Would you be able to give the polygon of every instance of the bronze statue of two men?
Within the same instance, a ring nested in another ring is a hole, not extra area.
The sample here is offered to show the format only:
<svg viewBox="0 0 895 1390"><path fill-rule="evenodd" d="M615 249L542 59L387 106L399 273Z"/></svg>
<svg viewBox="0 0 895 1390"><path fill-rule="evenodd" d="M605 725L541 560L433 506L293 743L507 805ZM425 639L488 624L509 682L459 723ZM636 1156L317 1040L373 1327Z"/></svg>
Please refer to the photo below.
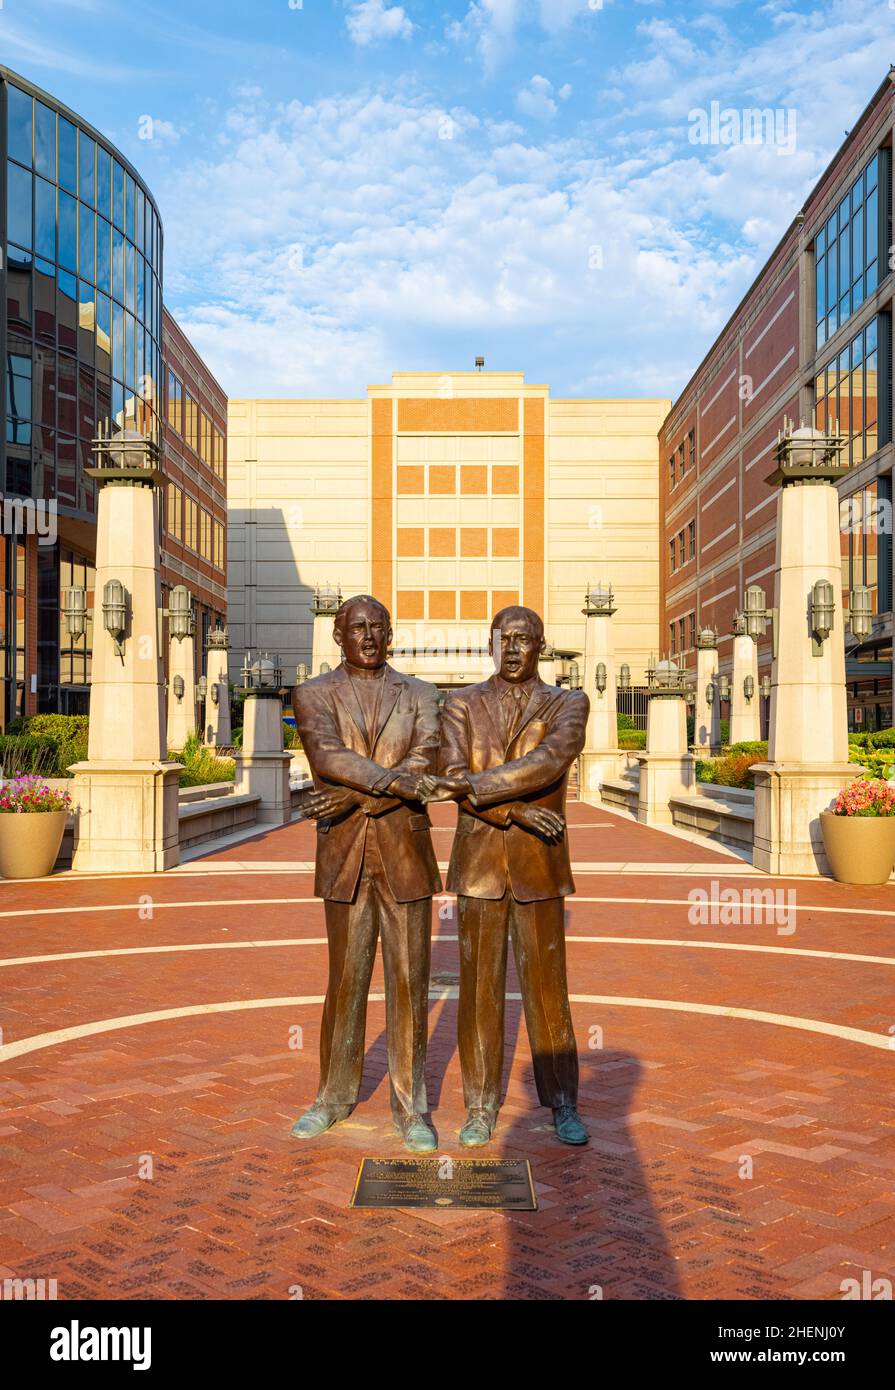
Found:
<svg viewBox="0 0 895 1390"><path fill-rule="evenodd" d="M507 943L511 934L540 1102L552 1109L557 1137L566 1144L586 1144L588 1135L577 1113L578 1060L569 1004L565 962L564 897L573 892L565 817L567 773L584 745L589 703L585 693L544 684L537 673L545 636L539 615L523 607L504 608L492 621L495 675L448 695L440 718L436 687L393 670L385 660L392 634L389 613L379 601L365 594L348 599L336 613L334 634L343 656L339 668L296 686L293 699L296 722L315 782L303 812L318 824L315 893L324 900L329 951L329 976L321 1029L319 1086L316 1100L291 1130L295 1138L314 1138L348 1115L358 1097L362 1075L367 1001L378 937L382 943L391 1106L396 1128L411 1152L432 1152L438 1142L427 1116L425 1072L433 894L442 889L425 803L455 799L460 807L446 888L457 894L460 944L459 1049L467 1119L458 1136L465 1147L486 1144L492 1136L501 1100Z"/></svg>

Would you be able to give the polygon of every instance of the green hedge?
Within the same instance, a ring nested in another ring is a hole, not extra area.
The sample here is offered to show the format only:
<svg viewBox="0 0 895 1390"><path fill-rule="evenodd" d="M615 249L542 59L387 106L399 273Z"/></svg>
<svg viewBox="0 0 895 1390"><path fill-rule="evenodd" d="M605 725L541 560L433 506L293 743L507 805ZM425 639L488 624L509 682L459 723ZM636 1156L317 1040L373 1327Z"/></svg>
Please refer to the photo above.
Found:
<svg viewBox="0 0 895 1390"><path fill-rule="evenodd" d="M9 726L8 733L20 737L35 737L45 740L54 750L54 756L39 768L42 775L57 778L70 776L68 769L72 764L87 759L89 718L85 715L39 714L16 719Z"/></svg>
<svg viewBox="0 0 895 1390"><path fill-rule="evenodd" d="M24 733L0 734L0 766L6 779L27 774L37 774L47 777L57 777L58 744L52 738Z"/></svg>
<svg viewBox="0 0 895 1390"><path fill-rule="evenodd" d="M645 749L647 736L646 731L633 728L631 729L621 730L619 734L619 748L622 750L632 751Z"/></svg>
<svg viewBox="0 0 895 1390"><path fill-rule="evenodd" d="M768 753L768 744L767 740L759 740L757 741L742 741L730 746L728 753L732 756L747 754L756 754L766 758Z"/></svg>

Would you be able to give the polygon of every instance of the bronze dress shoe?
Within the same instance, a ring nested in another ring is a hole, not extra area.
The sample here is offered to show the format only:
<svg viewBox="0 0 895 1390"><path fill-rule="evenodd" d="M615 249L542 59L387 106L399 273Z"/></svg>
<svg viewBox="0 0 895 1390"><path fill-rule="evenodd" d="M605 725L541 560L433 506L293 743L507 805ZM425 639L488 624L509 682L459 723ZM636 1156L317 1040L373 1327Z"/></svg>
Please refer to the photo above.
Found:
<svg viewBox="0 0 895 1390"><path fill-rule="evenodd" d="M471 1108L468 1113L467 1119L460 1131L459 1138L461 1145L469 1147L481 1146L488 1143L491 1138L496 1118L490 1111L479 1108Z"/></svg>
<svg viewBox="0 0 895 1390"><path fill-rule="evenodd" d="M350 1112L350 1107L332 1107L316 1100L296 1121L291 1131L291 1136L300 1139L310 1139L318 1136L340 1121L346 1118Z"/></svg>
<svg viewBox="0 0 895 1390"><path fill-rule="evenodd" d="M437 1146L437 1138L433 1127L419 1113L412 1113L395 1120L395 1129L403 1138L405 1148L412 1152L424 1153L436 1151Z"/></svg>
<svg viewBox="0 0 895 1390"><path fill-rule="evenodd" d="M561 1142L570 1145L582 1145L588 1142L588 1133L578 1114L575 1105L563 1105L554 1109L554 1123L557 1136Z"/></svg>

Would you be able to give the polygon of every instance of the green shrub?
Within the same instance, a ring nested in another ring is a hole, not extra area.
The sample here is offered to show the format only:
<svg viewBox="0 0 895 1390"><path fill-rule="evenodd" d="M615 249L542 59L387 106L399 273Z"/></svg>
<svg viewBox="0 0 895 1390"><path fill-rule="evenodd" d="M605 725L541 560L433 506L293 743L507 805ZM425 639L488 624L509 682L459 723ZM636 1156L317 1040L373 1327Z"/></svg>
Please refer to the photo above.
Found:
<svg viewBox="0 0 895 1390"><path fill-rule="evenodd" d="M756 741L742 741L732 745L727 750L730 755L751 754L759 755L766 759L768 752L768 744L767 740L758 740Z"/></svg>
<svg viewBox="0 0 895 1390"><path fill-rule="evenodd" d="M730 725L729 720L721 719L720 722L720 730L721 742L725 745L728 743L730 734Z"/></svg>
<svg viewBox="0 0 895 1390"><path fill-rule="evenodd" d="M617 713L617 728L619 732L626 730L630 730L636 728L635 723L632 717L626 714Z"/></svg>
<svg viewBox="0 0 895 1390"><path fill-rule="evenodd" d="M865 736L866 742L866 746L871 746L875 749L895 749L895 729L891 728L870 733Z"/></svg>
<svg viewBox="0 0 895 1390"><path fill-rule="evenodd" d="M50 777L68 777L70 765L87 759L89 719L88 715L66 715L49 713L28 716L15 721L9 727L24 734L52 740L56 750L54 762L40 768L43 775Z"/></svg>
<svg viewBox="0 0 895 1390"><path fill-rule="evenodd" d="M751 771L754 764L766 760L762 755L747 754L729 754L710 761L697 761L696 768L697 781L718 785L746 789L754 789L754 778Z"/></svg>
<svg viewBox="0 0 895 1390"><path fill-rule="evenodd" d="M38 774L45 777L61 776L55 771L58 754L58 745L52 738L24 733L0 734L0 767L5 778L13 778L28 774Z"/></svg>
<svg viewBox="0 0 895 1390"><path fill-rule="evenodd" d="M198 735L192 733L186 740L183 750L179 752L169 752L168 757L184 765L179 777L179 785L184 787L208 785L212 783L235 780L235 760L216 756L213 750L199 742Z"/></svg>
<svg viewBox="0 0 895 1390"><path fill-rule="evenodd" d="M646 731L635 729L628 729L620 732L619 739L619 749L628 751L643 750L646 746Z"/></svg>
<svg viewBox="0 0 895 1390"><path fill-rule="evenodd" d="M877 779L886 780L895 774L895 752L870 752L866 750L851 748L849 760L858 764L866 769L866 775L868 779Z"/></svg>

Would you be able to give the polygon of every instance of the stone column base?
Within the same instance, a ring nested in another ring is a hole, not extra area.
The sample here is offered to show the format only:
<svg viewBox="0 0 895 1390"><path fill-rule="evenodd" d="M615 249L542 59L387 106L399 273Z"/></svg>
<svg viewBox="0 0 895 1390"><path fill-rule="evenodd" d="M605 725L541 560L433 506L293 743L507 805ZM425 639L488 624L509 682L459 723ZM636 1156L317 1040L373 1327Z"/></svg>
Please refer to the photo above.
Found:
<svg viewBox="0 0 895 1390"><path fill-rule="evenodd" d="M617 748L602 750L594 750L588 749L582 752L579 759L579 794L597 792L605 779L614 779L620 776L625 767L625 753Z"/></svg>
<svg viewBox="0 0 895 1390"><path fill-rule="evenodd" d="M148 761L114 764L88 761L72 765L72 798L75 809L75 821L72 869L78 872L159 872L175 867L180 861L179 828L179 775L181 763Z"/></svg>
<svg viewBox="0 0 895 1390"><path fill-rule="evenodd" d="M291 754L286 751L255 752L249 753L237 751L235 789L238 794L259 795L262 799L257 811L257 824L287 825L291 821L292 808L290 782Z"/></svg>
<svg viewBox="0 0 895 1390"><path fill-rule="evenodd" d="M839 791L861 775L863 769L857 765L842 763L809 765L797 763L758 763L751 768L755 778L755 818L753 863L756 868L775 875L831 875L823 844L819 812L830 807Z"/></svg>
<svg viewBox="0 0 895 1390"><path fill-rule="evenodd" d="M695 759L692 754L672 754L644 753L638 755L640 770L639 797L637 815L640 824L655 825L668 825L672 823L672 811L669 803L672 796L692 794L695 784Z"/></svg>

